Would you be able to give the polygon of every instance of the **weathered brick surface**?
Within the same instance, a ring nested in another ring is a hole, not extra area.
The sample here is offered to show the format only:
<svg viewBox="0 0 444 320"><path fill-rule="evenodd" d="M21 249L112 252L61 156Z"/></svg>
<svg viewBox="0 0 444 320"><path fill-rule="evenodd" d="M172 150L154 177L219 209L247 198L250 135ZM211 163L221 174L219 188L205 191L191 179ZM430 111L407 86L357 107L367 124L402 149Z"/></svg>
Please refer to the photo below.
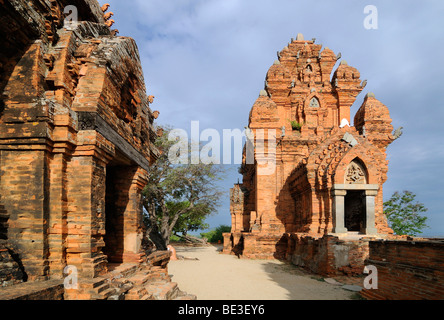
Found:
<svg viewBox="0 0 444 320"><path fill-rule="evenodd" d="M0 240L0 287L2 288L12 286L23 282L27 280L26 276L23 271L20 265L15 260L15 254L13 250L7 247L7 242L4 240Z"/></svg>
<svg viewBox="0 0 444 320"><path fill-rule="evenodd" d="M426 241L422 240L416 241L381 241L370 241L370 252L366 265L373 265L377 268L378 276L378 289L364 290L361 293L365 298L383 300L440 300L444 299L444 242L440 241Z"/></svg>
<svg viewBox="0 0 444 320"><path fill-rule="evenodd" d="M52 280L48 281L42 281L22 283L12 287L4 288L0 291L0 300L62 300L64 297L64 290L63 281L59 280Z"/></svg>
<svg viewBox="0 0 444 320"><path fill-rule="evenodd" d="M329 274L337 272L351 273L362 273L364 259L368 251L368 243L357 240L339 244L333 242L346 237L351 232L381 237L386 237L393 234L383 213L383 185L387 178L388 163L385 149L394 139L389 110L370 93L366 95L351 127L350 108L366 85L357 69L343 61L333 70L338 61L336 54L331 50L299 36L278 53L278 58L267 72L265 86L252 108L249 117L249 127L255 135L254 147L254 164L247 163L246 150L241 170L243 182L234 186L231 192L232 235L225 234L224 252L239 254L253 258L275 257L282 258L288 249L284 234L293 234L295 251L286 256L292 256L310 269ZM336 247L347 252L347 262L335 267L333 254ZM276 168L267 173L261 170L267 166L261 160L275 161ZM269 148L276 137L276 149ZM261 132L264 139L263 145L259 142ZM328 235L340 238L330 239Z"/></svg>
<svg viewBox="0 0 444 320"><path fill-rule="evenodd" d="M2 3L0 66L0 240L6 241L8 252L12 252L24 275L20 276L13 265L9 274L2 272L2 281L63 279L63 270L68 265L76 266L82 279L93 279L107 273L109 262L143 262L146 257L141 243L146 231L142 219L141 192L147 181L146 176L150 164L158 158L158 152L153 143L156 136L153 126L154 118L158 116L150 107L154 97L148 96L136 42L131 38L115 36L96 0L53 0L40 3L7 0ZM63 11L66 5L75 5L78 10L79 24L71 25L66 22ZM9 265L7 254L2 250L2 259Z"/></svg>
<svg viewBox="0 0 444 320"><path fill-rule="evenodd" d="M309 235L299 234L288 234L285 238L287 242L285 258L294 264L302 267L314 273L326 276L332 276L347 275L351 276L363 274L364 263L368 255L369 249L368 240L360 240L340 239L334 236L314 237Z"/></svg>

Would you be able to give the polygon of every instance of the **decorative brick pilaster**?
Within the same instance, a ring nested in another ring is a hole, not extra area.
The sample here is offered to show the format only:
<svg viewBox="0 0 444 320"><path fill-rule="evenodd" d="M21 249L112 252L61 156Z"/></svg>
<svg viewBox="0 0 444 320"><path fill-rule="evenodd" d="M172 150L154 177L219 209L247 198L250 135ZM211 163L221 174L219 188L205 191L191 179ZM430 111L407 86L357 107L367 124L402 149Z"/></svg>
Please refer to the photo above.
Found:
<svg viewBox="0 0 444 320"><path fill-rule="evenodd" d="M106 245L103 239L105 232L105 204L106 182L106 165L111 158L114 146L107 141L98 133L94 131L80 131L78 135L79 143L67 168L69 182L68 193L67 234L66 240L67 252L67 264L77 266L80 275L86 278L93 278L106 272L107 260L101 249Z"/></svg>

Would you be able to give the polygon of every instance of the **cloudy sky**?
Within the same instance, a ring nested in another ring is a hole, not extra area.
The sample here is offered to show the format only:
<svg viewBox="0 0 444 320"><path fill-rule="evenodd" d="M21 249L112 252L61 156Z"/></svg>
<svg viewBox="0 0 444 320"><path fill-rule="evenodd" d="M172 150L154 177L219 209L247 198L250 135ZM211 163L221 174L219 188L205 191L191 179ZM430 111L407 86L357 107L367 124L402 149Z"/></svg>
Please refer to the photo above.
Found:
<svg viewBox="0 0 444 320"><path fill-rule="evenodd" d="M426 230L425 236L444 236L444 61L444 2L440 0L419 1L329 0L311 1L289 0L100 0L101 4L110 3L116 24L112 27L119 30L121 36L129 36L136 40L140 51L148 92L156 97L152 108L161 112L158 124L166 124L189 131L191 121L199 121L201 130L209 128L217 130L243 128L247 125L250 110L264 84L266 72L276 59L276 52L281 50L299 33L303 33L306 39L317 38L315 42L342 54L342 59L360 71L362 79L368 79L368 84L352 108L352 118L368 92L374 92L377 98L389 107L395 128L404 127L404 135L388 148L389 165L389 178L384 187L386 201L395 191L409 190L417 194L417 200L427 206L430 229ZM228 192L219 212L208 220L212 227L230 223L228 189L238 180L237 166L228 166L228 176L221 185ZM378 16L378 29L368 29L363 26L367 15L363 9L368 5L375 5Z"/></svg>

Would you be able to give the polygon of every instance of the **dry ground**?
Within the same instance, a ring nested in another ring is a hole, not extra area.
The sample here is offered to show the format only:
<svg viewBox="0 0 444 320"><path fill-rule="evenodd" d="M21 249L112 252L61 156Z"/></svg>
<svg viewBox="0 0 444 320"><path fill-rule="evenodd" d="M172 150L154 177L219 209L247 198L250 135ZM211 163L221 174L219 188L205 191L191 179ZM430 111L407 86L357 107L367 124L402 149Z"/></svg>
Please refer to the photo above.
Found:
<svg viewBox="0 0 444 320"><path fill-rule="evenodd" d="M173 281L178 283L181 290L191 294L197 295L198 300L350 300L356 297L356 293L345 290L340 286L327 283L319 276L312 275L292 265L279 261L238 259L236 256L219 254L220 246L192 247L175 246L177 255L187 258L169 262L169 272L173 277ZM199 260L191 260L196 258Z"/></svg>

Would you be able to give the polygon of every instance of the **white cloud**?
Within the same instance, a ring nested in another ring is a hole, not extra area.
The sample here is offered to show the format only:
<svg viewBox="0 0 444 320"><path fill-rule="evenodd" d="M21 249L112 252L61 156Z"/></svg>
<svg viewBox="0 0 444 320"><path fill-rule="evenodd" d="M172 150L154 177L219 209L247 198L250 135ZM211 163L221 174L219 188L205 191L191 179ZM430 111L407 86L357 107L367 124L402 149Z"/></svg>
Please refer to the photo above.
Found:
<svg viewBox="0 0 444 320"><path fill-rule="evenodd" d="M395 128L403 125L407 133L388 150L391 160L388 189L408 189L409 183L422 188L423 202L435 204L442 200L435 195L444 188L435 181L442 181L443 171L439 169L444 160L442 137L444 136L444 94L442 76L444 69L441 58L444 47L443 35L444 25L444 3L408 1L394 2L376 0L371 3L377 6L380 20L378 30L366 30L363 26L365 1L331 0L318 1L270 0L145 0L127 1L109 0L120 35L135 37L140 49L148 90L157 97L153 107L161 112L161 121L187 130L191 120L200 120L202 128L242 128L247 124L249 111L263 85L267 70L276 58L276 51L280 50L301 31L308 40L316 36L317 42L337 52L342 52L343 59L360 71L362 79L368 79L368 86L358 98L352 112L356 111L368 91L373 91L380 100L389 107ZM444 234L444 217L436 218L435 228ZM229 212L221 212L225 217L229 224ZM237 182L237 177L234 173L229 178Z"/></svg>

